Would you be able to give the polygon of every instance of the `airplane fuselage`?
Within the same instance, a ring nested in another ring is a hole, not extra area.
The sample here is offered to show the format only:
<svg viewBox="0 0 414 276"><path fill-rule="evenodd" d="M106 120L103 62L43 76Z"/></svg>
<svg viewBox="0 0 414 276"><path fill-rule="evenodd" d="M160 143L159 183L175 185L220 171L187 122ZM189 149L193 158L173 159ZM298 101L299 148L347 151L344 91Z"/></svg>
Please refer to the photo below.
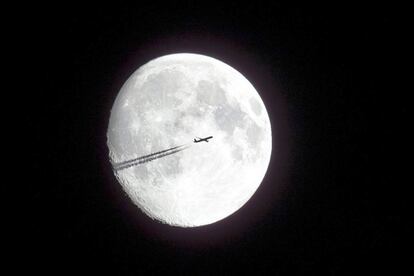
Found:
<svg viewBox="0 0 414 276"><path fill-rule="evenodd" d="M213 138L213 136L208 136L210 137L201 138L197 137L197 140L195 137L193 142L195 143L204 142L202 141L207 142L208 142L209 139Z"/></svg>

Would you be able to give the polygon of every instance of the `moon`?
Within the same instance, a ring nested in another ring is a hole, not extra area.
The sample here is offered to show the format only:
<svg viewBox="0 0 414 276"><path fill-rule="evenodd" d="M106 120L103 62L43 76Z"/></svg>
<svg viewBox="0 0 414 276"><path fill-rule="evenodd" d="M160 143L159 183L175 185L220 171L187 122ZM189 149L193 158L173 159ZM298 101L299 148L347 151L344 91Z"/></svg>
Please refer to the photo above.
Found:
<svg viewBox="0 0 414 276"><path fill-rule="evenodd" d="M114 164L181 145L187 145L186 150L121 170L114 170L115 176L131 200L146 214L152 218L172 226L193 227L211 224L223 219L240 209L252 196L261 184L269 164L272 148L272 137L270 120L262 99L251 83L240 73L232 67L217 59L203 55L186 53L179 53L159 57L150 61L139 68L128 78L118 93L111 111L107 133L107 142L110 162ZM214 136L207 142L194 143L194 137Z"/></svg>

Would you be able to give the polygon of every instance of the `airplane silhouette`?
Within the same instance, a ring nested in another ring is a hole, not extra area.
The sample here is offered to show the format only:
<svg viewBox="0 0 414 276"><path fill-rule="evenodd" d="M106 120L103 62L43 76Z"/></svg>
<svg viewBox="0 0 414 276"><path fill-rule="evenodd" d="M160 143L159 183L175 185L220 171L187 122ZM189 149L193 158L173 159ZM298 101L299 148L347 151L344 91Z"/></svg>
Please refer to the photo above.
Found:
<svg viewBox="0 0 414 276"><path fill-rule="evenodd" d="M213 136L209 136L209 137L202 138L198 137L195 137L198 139L194 139L194 143L198 143L203 141L208 142L208 138L209 139L213 138Z"/></svg>

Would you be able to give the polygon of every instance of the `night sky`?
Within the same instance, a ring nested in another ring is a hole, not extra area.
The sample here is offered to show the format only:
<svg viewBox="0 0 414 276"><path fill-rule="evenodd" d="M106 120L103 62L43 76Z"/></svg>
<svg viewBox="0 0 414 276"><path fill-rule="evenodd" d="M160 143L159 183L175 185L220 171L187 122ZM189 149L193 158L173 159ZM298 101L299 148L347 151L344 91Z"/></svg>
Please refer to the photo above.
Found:
<svg viewBox="0 0 414 276"><path fill-rule="evenodd" d="M317 5L259 5L257 0L245 5L235 1L231 4L151 4L136 2L135 6L101 3L97 6L43 6L33 10L24 36L36 61L29 66L36 76L33 90L25 91L32 111L23 116L32 135L28 147L33 149L28 166L31 180L25 192L29 198L24 224L27 231L21 257L32 271L106 274L120 275L172 274L235 274L240 273L286 275L312 273L319 275L354 275L362 272L397 271L405 261L401 246L406 228L402 226L406 219L399 210L406 208L407 202L401 198L401 183L407 184L408 163L398 157L408 140L398 129L408 126L408 110L395 83L399 75L395 60L400 48L392 11L387 6ZM156 57L175 52L190 52L212 56L234 67L253 84L265 103L274 130L272 159L263 182L250 201L234 214L218 223L198 228L185 229L161 224L144 215L125 194L112 173L106 145L106 133L111 107L122 84L140 66Z"/></svg>

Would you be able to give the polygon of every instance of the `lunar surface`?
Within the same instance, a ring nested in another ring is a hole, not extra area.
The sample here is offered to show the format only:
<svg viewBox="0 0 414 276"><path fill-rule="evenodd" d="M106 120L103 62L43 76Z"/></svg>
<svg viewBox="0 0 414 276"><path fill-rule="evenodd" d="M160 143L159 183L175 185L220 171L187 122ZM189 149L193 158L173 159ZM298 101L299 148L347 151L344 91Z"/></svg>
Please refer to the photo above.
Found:
<svg viewBox="0 0 414 276"><path fill-rule="evenodd" d="M152 60L135 71L124 84L116 98L112 108L107 133L107 142L111 164L121 163L148 154L183 145L185 150L145 163L131 166L121 170L114 169L115 176L132 201L144 212L152 218L171 225L185 227L192 227L210 224L225 218L238 210L251 198L261 183L268 167L272 150L270 121L265 106L258 93L249 81L240 73L228 65L216 59L202 55L182 53L163 56ZM194 143L194 137L214 136L207 142Z"/></svg>

